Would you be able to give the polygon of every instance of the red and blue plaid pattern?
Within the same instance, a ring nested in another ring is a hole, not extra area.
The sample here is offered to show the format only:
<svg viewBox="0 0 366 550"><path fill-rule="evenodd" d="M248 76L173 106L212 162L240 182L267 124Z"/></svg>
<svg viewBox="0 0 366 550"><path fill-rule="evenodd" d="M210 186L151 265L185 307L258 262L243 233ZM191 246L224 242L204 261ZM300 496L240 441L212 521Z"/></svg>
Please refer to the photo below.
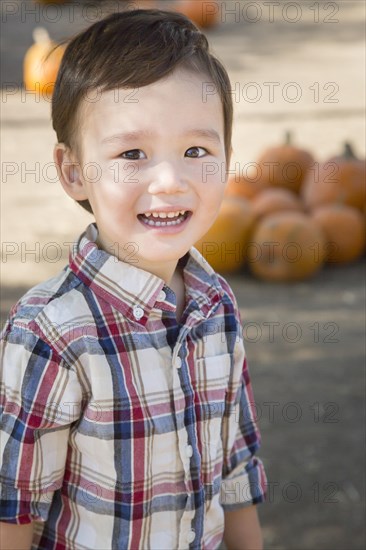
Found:
<svg viewBox="0 0 366 550"><path fill-rule="evenodd" d="M136 549L217 548L222 540L224 525L224 510L262 502L265 498L266 478L262 462L254 456L260 444L260 435L255 422L253 395L245 356L240 315L234 295L226 280L215 272L194 247L179 261L183 268L186 293L185 311L179 324L175 316L176 298L172 290L160 278L97 248L97 228L94 222L76 241L67 266L55 277L29 290L13 308L2 332L1 372L1 521L20 524L36 521L32 549Z"/></svg>

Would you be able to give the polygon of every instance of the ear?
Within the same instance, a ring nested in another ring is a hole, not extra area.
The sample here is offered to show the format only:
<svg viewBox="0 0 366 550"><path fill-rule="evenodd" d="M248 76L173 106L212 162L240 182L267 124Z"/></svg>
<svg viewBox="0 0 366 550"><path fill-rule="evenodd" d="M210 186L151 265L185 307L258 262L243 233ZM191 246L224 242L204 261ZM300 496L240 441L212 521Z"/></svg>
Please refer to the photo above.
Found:
<svg viewBox="0 0 366 550"><path fill-rule="evenodd" d="M57 143L54 147L53 156L59 178L66 193L75 200L79 201L88 199L84 183L82 177L82 171L80 163L75 159L70 150L64 143Z"/></svg>

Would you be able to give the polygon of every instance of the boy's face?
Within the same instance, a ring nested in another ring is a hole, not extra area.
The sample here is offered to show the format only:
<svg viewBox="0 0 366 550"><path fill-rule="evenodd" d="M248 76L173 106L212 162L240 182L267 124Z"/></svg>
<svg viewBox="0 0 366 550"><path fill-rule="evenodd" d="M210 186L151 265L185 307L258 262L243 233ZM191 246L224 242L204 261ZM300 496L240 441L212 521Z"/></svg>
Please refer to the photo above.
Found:
<svg viewBox="0 0 366 550"><path fill-rule="evenodd" d="M176 71L167 78L135 90L115 90L102 93L96 101L83 101L81 118L83 127L79 135L82 157L81 170L77 179L64 189L76 200L89 199L99 231L98 245L121 259L157 275L169 282L178 261L211 226L217 216L226 184L223 110L219 93L205 95L207 78L181 71ZM189 212L170 225L165 224L177 219L140 215L162 211L167 214L182 210Z"/></svg>

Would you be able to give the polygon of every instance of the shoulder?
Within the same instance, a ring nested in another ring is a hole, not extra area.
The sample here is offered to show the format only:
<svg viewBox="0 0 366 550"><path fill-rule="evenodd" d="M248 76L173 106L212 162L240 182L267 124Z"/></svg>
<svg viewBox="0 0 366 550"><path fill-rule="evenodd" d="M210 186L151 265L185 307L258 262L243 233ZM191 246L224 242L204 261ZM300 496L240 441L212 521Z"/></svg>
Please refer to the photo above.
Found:
<svg viewBox="0 0 366 550"><path fill-rule="evenodd" d="M233 290L228 282L221 274L217 273L216 274L217 278L223 290L223 293L225 300L233 306L235 310L239 309L237 300Z"/></svg>
<svg viewBox="0 0 366 550"><path fill-rule="evenodd" d="M12 307L9 314L9 318L12 323L19 324L26 326L28 322L35 319L40 312L47 309L52 302L60 298L66 298L75 287L81 283L73 274L66 265L65 268L55 276L44 281L34 286L27 291Z"/></svg>
<svg viewBox="0 0 366 550"><path fill-rule="evenodd" d="M217 310L217 315L224 314L226 326L230 325L230 331L236 323L238 330L241 325L241 318L238 303L234 292L226 278L219 273L215 271L208 261L193 245L186 256L189 260L190 257L194 261L189 264L194 277L191 278L192 285L206 293L207 291L212 295L211 293L220 294L220 303L222 307Z"/></svg>
<svg viewBox="0 0 366 550"><path fill-rule="evenodd" d="M208 261L201 253L198 249L192 246L186 256L186 264L189 258L192 258L193 262L189 264L193 273L196 277L192 279L192 284L198 287L202 286L202 279L205 284L216 289L221 294L223 302L236 308L237 310L237 302L233 291L229 283L222 275L215 271Z"/></svg>
<svg viewBox="0 0 366 550"><path fill-rule="evenodd" d="M67 265L65 268L55 276L32 287L14 304L10 311L4 327L1 332L1 339L9 339L11 335L15 338L18 335L31 334L36 338L42 337L42 326L50 331L53 327L57 327L64 317L71 319L75 315L77 310L80 310L80 305L86 300L78 290L82 283L72 272ZM44 337L45 342L49 343L47 337Z"/></svg>
<svg viewBox="0 0 366 550"><path fill-rule="evenodd" d="M0 335L1 359L1 367L5 385L0 391L19 391L20 386L30 402L37 391L38 400L51 393L52 388L58 388L54 395L59 392L73 397L77 403L82 393L87 391L78 371L76 358L71 349L74 338L69 337L69 333L64 334L60 327L63 319L71 320L83 308L78 306L85 303L83 283L66 267L55 276L29 289L12 308Z"/></svg>

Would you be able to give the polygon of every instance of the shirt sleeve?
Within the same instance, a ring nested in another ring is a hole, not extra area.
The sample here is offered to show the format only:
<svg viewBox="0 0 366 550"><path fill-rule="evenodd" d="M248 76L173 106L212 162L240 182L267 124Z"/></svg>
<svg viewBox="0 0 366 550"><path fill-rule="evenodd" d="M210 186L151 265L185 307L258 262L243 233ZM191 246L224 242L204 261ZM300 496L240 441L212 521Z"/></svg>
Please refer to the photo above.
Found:
<svg viewBox="0 0 366 550"><path fill-rule="evenodd" d="M229 382L229 389L226 400L226 407L223 420L222 434L223 438L223 465L220 498L220 502L224 510L234 510L238 508L255 504L265 501L266 495L267 478L262 461L255 454L261 445L261 437L256 422L256 409L244 346L240 313L234 295L233 297L236 312L237 326L237 334L234 347L232 370Z"/></svg>
<svg viewBox="0 0 366 550"><path fill-rule="evenodd" d="M54 493L62 486L67 456L69 433L73 422L80 417L82 391L76 374L52 348L27 327L12 326L9 319L1 334L0 367L0 479L1 486L0 501L0 521L17 524L24 524L33 521L47 521Z"/></svg>

